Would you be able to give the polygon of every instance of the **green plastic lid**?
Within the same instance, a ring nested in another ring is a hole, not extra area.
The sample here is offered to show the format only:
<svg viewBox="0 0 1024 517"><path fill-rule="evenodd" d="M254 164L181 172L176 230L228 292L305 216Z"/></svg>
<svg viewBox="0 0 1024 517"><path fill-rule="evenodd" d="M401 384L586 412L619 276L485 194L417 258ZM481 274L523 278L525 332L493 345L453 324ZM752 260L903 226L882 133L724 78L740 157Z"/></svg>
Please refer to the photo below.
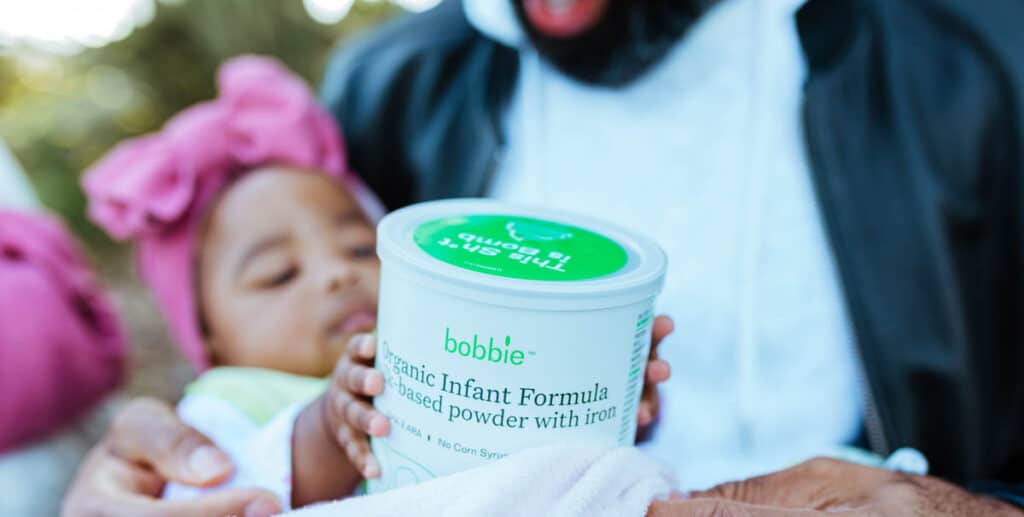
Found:
<svg viewBox="0 0 1024 517"><path fill-rule="evenodd" d="M462 199L423 203L404 208L386 216L378 228L378 252L386 269L395 266L416 273L421 279L425 276L467 289L485 289L489 292L531 298L588 298L593 306L603 295L611 306L620 303L623 297L633 300L656 295L663 281L666 264L664 252L650 240L616 226L589 218L543 208L508 204L491 200Z"/></svg>

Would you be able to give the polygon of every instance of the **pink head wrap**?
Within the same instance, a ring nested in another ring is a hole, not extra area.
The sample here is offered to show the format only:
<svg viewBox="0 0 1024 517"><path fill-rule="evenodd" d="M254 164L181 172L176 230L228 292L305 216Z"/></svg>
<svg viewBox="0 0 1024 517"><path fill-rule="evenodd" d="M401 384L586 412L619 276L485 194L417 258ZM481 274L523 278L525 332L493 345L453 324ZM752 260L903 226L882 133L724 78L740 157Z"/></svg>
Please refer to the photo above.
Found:
<svg viewBox="0 0 1024 517"><path fill-rule="evenodd" d="M193 270L197 233L206 209L224 187L247 171L260 166L274 164L319 171L341 182L349 189L373 222L383 214L380 203L347 168L341 133L328 113L320 107L305 83L271 58L247 56L230 60L221 66L218 75L219 98L193 106L177 115L159 132L121 143L84 175L84 188L89 200L89 216L115 238L136 240L139 273L154 295L185 357L199 372L209 367L200 332Z"/></svg>
<svg viewBox="0 0 1024 517"><path fill-rule="evenodd" d="M99 286L71 238L57 222L43 215L0 210L0 424L0 452L40 437L81 415L103 396L118 385L123 376L127 342L111 303Z"/></svg>

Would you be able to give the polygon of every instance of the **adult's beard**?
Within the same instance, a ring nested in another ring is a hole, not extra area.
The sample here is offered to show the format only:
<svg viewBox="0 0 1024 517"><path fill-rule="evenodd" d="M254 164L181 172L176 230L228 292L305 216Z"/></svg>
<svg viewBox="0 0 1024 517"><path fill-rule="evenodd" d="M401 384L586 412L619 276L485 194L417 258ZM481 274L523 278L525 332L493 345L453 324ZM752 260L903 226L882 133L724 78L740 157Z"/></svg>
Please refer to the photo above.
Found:
<svg viewBox="0 0 1024 517"><path fill-rule="evenodd" d="M593 26L576 35L565 37L552 37L536 30L525 12L522 0L512 0L516 13L532 44L541 56L563 73L585 83L613 87L626 85L642 75L667 54L699 16L714 0L610 0L600 20Z"/></svg>

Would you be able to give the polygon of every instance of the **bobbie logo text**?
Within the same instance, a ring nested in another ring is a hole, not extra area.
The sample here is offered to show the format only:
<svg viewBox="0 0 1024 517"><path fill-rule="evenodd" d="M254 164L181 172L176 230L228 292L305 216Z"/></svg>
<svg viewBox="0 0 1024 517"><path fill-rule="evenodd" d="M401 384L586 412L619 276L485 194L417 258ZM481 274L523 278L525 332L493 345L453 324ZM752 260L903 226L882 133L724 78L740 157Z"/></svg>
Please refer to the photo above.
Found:
<svg viewBox="0 0 1024 517"><path fill-rule="evenodd" d="M493 337L489 338L487 342L481 342L477 334L472 335L472 341L459 339L451 334L450 328L446 327L444 346L446 352L468 358L491 363L518 366L523 364L526 354L523 350L511 347L511 336L506 336L504 340L504 346L496 345Z"/></svg>

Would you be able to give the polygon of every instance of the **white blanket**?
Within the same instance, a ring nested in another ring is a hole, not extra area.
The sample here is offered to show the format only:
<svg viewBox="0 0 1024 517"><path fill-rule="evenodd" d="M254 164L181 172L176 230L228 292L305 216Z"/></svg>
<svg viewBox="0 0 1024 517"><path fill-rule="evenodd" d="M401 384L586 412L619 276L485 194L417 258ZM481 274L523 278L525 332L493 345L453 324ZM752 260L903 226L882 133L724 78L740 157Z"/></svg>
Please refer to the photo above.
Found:
<svg viewBox="0 0 1024 517"><path fill-rule="evenodd" d="M675 484L670 471L632 447L609 449L558 446L531 449L478 468L387 492L318 505L287 514L294 517L393 516L502 517L506 516L599 517L643 517L652 500L668 496Z"/></svg>

